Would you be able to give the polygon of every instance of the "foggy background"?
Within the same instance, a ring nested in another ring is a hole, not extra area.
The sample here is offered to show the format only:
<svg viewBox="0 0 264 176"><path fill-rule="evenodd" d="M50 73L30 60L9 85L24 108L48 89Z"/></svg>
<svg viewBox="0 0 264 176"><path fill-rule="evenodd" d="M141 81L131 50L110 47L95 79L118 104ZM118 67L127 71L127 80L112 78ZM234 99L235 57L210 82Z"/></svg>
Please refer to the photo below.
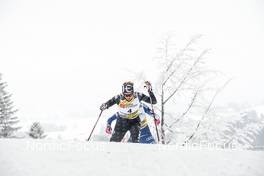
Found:
<svg viewBox="0 0 264 176"><path fill-rule="evenodd" d="M32 0L14 1L0 0L0 71L3 75L3 80L9 84L7 90L13 94L12 98L17 108L20 119L32 119L68 117L74 117L95 118L98 114L100 105L113 96L121 92L121 86L124 81L134 79L133 72L144 72L148 81L155 82L158 65L154 58L160 41L169 33L173 33L177 39L176 48L182 48L194 34L203 34L200 46L213 49L207 57L211 67L224 73L227 78L233 78L231 82L216 100L216 104L224 106L232 103L252 106L264 104L264 72L263 68L264 24L264 2L260 0L211 1L207 0L199 1L139 1L127 2L119 0L108 1L104 0L94 1L74 1L56 0L36 1Z"/></svg>

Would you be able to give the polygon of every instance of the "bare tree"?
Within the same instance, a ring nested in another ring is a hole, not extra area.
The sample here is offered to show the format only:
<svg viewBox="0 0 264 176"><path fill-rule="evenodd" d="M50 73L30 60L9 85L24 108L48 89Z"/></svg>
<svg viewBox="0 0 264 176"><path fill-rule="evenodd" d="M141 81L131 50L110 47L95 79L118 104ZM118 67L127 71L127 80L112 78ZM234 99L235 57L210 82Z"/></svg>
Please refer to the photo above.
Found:
<svg viewBox="0 0 264 176"><path fill-rule="evenodd" d="M194 120L188 124L181 125L180 122L185 123L186 118L191 116L202 117L202 119L206 119L208 111L209 111L215 98L215 91L219 90L219 86L214 82L219 75L219 72L208 69L206 57L210 50L208 49L201 49L197 44L201 37L201 35L193 36L182 49L178 49L174 44L173 36L169 35L161 42L161 46L158 50L158 54L157 58L160 69L158 74L159 78L155 85L155 89L160 98L158 106L155 106L156 112L160 112L159 115L161 122L161 127L160 131L162 144L173 143L178 134L185 135L181 142L184 142L189 135L195 125L197 126L194 131L194 135L199 127L202 120L198 121L198 126ZM130 71L135 80L139 81L141 88L146 78L144 71L136 73L137 72ZM180 130L178 128L186 129L186 131ZM189 128L191 124L193 128Z"/></svg>
<svg viewBox="0 0 264 176"><path fill-rule="evenodd" d="M168 36L163 42L161 48L159 48L160 54L159 58L162 69L160 73L160 78L157 84L159 90L160 98L160 108L157 108L160 110L161 124L161 140L163 144L170 142L170 139L166 139L166 133L174 133L173 127L181 120L185 118L190 113L192 109L199 107L199 100L205 93L209 88L208 83L211 79L215 77L216 73L217 72L207 69L206 64L205 58L209 51L209 49L205 49L199 50L194 49L196 43L201 37L201 35L197 35L190 40L183 48L184 49L177 50L177 48L173 47L172 41L172 37ZM174 107L178 104L182 104L181 108L178 108L178 115L169 115L168 107Z"/></svg>

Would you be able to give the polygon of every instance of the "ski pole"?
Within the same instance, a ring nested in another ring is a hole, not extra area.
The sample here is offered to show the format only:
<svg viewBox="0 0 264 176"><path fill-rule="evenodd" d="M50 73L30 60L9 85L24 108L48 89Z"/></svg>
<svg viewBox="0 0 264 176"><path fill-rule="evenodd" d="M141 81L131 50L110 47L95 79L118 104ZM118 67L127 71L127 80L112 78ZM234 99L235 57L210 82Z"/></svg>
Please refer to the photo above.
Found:
<svg viewBox="0 0 264 176"><path fill-rule="evenodd" d="M89 136L87 140L88 141L89 141L91 137L96 126L100 118L103 111L102 109L98 117L96 122L93 127L92 131L91 131Z"/></svg>
<svg viewBox="0 0 264 176"><path fill-rule="evenodd" d="M154 107L152 103L152 99L150 94L148 91L149 94L151 106L153 114L154 122L157 136L158 142L159 144L160 141L159 134L157 126L155 122L156 117L155 116ZM143 86L146 88L147 88L147 86Z"/></svg>

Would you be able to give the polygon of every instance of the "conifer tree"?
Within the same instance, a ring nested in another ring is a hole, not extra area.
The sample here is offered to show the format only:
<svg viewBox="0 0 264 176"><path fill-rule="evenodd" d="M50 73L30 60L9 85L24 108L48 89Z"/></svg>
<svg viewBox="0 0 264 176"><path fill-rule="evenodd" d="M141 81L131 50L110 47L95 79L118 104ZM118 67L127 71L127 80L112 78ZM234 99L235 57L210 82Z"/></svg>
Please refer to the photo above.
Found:
<svg viewBox="0 0 264 176"><path fill-rule="evenodd" d="M2 76L0 72L0 138L3 137L13 137L15 131L16 131L21 128L19 127L14 126L19 122L18 117L14 115L17 111L18 110L14 108L13 102L11 99L11 94L6 91L5 88L7 87L7 83L2 81Z"/></svg>
<svg viewBox="0 0 264 176"><path fill-rule="evenodd" d="M35 139L41 139L47 136L45 135L44 134L44 130L40 124L39 122L34 122L31 126L29 133L29 137L30 136Z"/></svg>

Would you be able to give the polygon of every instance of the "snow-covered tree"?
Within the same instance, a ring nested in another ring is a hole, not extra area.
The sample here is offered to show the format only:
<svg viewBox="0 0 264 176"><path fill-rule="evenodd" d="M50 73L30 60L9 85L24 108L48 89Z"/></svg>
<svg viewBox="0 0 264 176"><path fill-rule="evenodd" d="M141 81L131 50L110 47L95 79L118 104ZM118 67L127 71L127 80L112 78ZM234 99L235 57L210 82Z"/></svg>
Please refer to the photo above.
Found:
<svg viewBox="0 0 264 176"><path fill-rule="evenodd" d="M161 120L161 139L163 144L169 143L173 140L178 123L189 116L202 116L205 112L210 103L206 104L204 100L205 99L213 96L212 93L217 87L209 86L210 81L214 80L217 74L213 71L207 68L205 59L209 51L208 49L199 48L196 44L201 37L200 35L194 37L181 49L176 48L173 43L173 36L169 36L161 43L161 47L159 49L159 55L158 57L160 69L160 78L156 85L156 88L160 96L159 104L160 108L159 108Z"/></svg>
<svg viewBox="0 0 264 176"><path fill-rule="evenodd" d="M14 107L13 103L11 100L11 94L8 93L5 89L7 85L7 83L2 81L2 76L0 73L0 137L11 137L13 136L15 131L16 131L21 128L19 127L14 126L19 122L18 117L14 115L17 111Z"/></svg>
<svg viewBox="0 0 264 176"><path fill-rule="evenodd" d="M41 139L46 137L46 135L44 135L44 130L42 126L41 126L39 122L34 122L31 126L30 128L29 135L30 136L35 139Z"/></svg>
<svg viewBox="0 0 264 176"><path fill-rule="evenodd" d="M239 147L247 148L251 148L254 147L255 142L256 138L261 132L264 128L264 120L263 116L258 116L258 114L254 110L248 111L241 113L239 113L239 119L229 124L229 129L225 132L229 134L229 136L226 141L226 145L232 144L233 145Z"/></svg>
<svg viewBox="0 0 264 176"><path fill-rule="evenodd" d="M200 144L205 143L209 145L213 145L218 147L227 148L233 147L240 148L254 148L256 139L259 134L264 130L264 117L257 114L255 110L245 111L241 113L231 108L224 107L226 108L212 108L210 112L207 114L207 118L201 124L200 130L198 130L195 136L192 140L192 143ZM185 123L186 127L186 131L190 130L191 126ZM180 134L178 134L177 138L181 138Z"/></svg>
<svg viewBox="0 0 264 176"><path fill-rule="evenodd" d="M206 58L209 50L205 50L196 45L197 41L200 40L201 36L194 37L181 49L177 49L173 43L174 41L173 36L168 36L162 43L159 49L159 54L158 58L160 71L159 74L160 77L154 88L155 93L158 99L158 105L154 107L156 113L160 112L161 122L161 139L163 144L200 144L205 143L219 147L253 147L256 142L256 136L261 135L264 130L264 119L258 117L252 112L240 113L245 107L239 109L226 106L221 108L214 105L215 100L225 88L231 80L226 78L223 74L213 70L208 67ZM142 88L146 79L144 72L134 73L136 80ZM153 123L148 124L153 128Z"/></svg>

